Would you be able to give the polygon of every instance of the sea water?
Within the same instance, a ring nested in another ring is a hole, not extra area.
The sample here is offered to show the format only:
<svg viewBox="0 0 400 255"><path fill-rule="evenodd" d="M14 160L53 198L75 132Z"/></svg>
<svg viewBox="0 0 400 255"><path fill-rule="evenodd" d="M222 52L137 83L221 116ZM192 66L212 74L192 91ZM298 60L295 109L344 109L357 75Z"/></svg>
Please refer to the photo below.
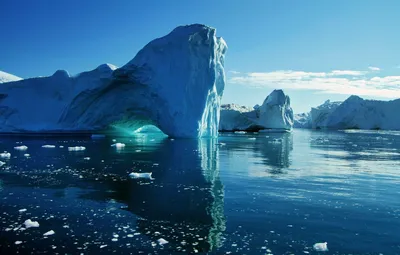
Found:
<svg viewBox="0 0 400 255"><path fill-rule="evenodd" d="M138 133L131 136L79 137L0 137L0 152L7 151L12 156L0 159L4 164L0 168L0 254L39 254L191 254L196 253L219 254L400 254L400 133L377 131L323 131L295 130L291 133L269 133L221 134L218 139L171 139L158 132ZM131 172L152 173L152 179L129 179ZM315 251L315 244L327 242L328 251ZM69 147L86 148L81 150L68 150ZM27 146L25 150L14 149L21 146ZM125 146L110 146L117 143L125 144ZM28 221L34 227L23 224Z"/></svg>

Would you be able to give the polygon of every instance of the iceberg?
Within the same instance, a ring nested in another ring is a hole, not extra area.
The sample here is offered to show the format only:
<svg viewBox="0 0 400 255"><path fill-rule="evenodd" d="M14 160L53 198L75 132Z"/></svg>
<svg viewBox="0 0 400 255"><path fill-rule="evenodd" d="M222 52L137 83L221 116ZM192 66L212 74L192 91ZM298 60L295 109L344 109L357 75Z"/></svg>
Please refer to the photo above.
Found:
<svg viewBox="0 0 400 255"><path fill-rule="evenodd" d="M106 130L115 126L133 131L145 125L154 125L170 137L188 137L217 136L219 123L221 99L225 85L224 59L227 48L225 41L216 35L216 29L203 25L195 24L175 28L172 32L147 44L130 62L120 68L109 64L104 64L92 70L71 77L67 71L58 70L52 76L27 79L2 84L0 91L0 132L89 132Z"/></svg>
<svg viewBox="0 0 400 255"><path fill-rule="evenodd" d="M252 108L232 104L222 105L221 108L219 131L248 131L271 130L279 130L284 131L291 130L293 125L293 111L290 105L290 100L289 96L284 94L283 90L274 90L264 101L262 105L257 105Z"/></svg>
<svg viewBox="0 0 400 255"><path fill-rule="evenodd" d="M311 117L309 112L306 113L294 114L294 120L293 127L296 128L311 128Z"/></svg>
<svg viewBox="0 0 400 255"><path fill-rule="evenodd" d="M324 243L316 243L313 245L313 249L316 251L320 251L323 252L328 251L327 242L322 242Z"/></svg>
<svg viewBox="0 0 400 255"><path fill-rule="evenodd" d="M351 96L343 102L332 102L328 100L323 104L317 107L311 109L311 113L299 114L295 117L295 127L300 127L318 129L332 129L336 130L343 129L357 129L380 130L400 130L400 117L397 113L397 109L400 109L400 99L388 101L372 100L366 100L356 95Z"/></svg>

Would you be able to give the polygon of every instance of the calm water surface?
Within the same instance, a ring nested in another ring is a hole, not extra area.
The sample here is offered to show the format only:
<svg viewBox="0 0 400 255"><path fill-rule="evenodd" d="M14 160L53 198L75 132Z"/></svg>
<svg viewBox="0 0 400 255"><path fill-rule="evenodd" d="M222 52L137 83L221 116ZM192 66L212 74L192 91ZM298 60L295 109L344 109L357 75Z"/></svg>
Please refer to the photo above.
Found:
<svg viewBox="0 0 400 255"><path fill-rule="evenodd" d="M158 133L139 134L129 137L108 136L103 139L75 137L0 137L0 150L11 152L11 159L1 159L5 164L0 169L0 254L158 254L190 254L194 253L221 254L400 254L400 132L320 132L296 129L292 134L222 134L218 139L172 140ZM154 180L132 180L127 175L131 172L153 172ZM318 242L328 242L329 252L317 252L311 247ZM28 219L39 222L40 227L24 229L23 222ZM112 139L127 144L122 150L111 146ZM68 151L67 146L86 146L84 151ZM29 146L25 152L13 148L20 145ZM169 242L161 246L158 241L161 237ZM54 235L42 236L50 230L54 231ZM57 148L41 148L47 144Z"/></svg>

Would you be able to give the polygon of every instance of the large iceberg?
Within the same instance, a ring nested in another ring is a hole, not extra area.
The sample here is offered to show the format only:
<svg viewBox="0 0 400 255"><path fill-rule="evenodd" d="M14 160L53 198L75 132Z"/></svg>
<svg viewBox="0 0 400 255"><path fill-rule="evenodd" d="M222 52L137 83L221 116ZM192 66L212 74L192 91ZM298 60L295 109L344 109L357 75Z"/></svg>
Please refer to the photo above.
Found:
<svg viewBox="0 0 400 255"><path fill-rule="evenodd" d="M220 131L256 131L264 129L283 130L291 130L293 125L293 111L290 105L290 98L281 90L274 90L264 101L261 106L257 105L252 109L247 107L235 105L235 104L222 105L221 110L221 116L219 128Z"/></svg>
<svg viewBox="0 0 400 255"><path fill-rule="evenodd" d="M132 131L146 125L154 125L169 136L180 137L216 136L218 132L220 105L225 84L224 57L227 47L223 39L216 36L216 29L203 25L195 24L176 28L170 34L152 41L139 51L135 58L120 68L107 64L101 65L92 71L84 72L72 77L66 71L60 70L49 77L34 78L3 84L0 89L0 132L15 132L84 131L103 130L113 126L118 126Z"/></svg>
<svg viewBox="0 0 400 255"><path fill-rule="evenodd" d="M308 115L304 114L304 115L309 117L301 120L301 122L309 123L303 127L317 129L372 129L395 130L400 130L400 116L397 112L397 109L400 109L400 99L389 101L367 100L361 98L355 95L351 96L343 102L330 102L329 100L320 106L312 109ZM297 115L298 121L295 121L295 127L302 127L300 122L300 115Z"/></svg>

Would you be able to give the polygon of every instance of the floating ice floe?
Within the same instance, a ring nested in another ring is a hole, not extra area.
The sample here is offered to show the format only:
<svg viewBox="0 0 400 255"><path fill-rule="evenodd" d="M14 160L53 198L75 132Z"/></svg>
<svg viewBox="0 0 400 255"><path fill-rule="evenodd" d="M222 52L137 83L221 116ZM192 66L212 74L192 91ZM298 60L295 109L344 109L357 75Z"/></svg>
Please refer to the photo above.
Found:
<svg viewBox="0 0 400 255"><path fill-rule="evenodd" d="M18 245L22 243L22 241L15 241L15 244Z"/></svg>
<svg viewBox="0 0 400 255"><path fill-rule="evenodd" d="M86 149L84 146L75 146L73 147L68 147L68 150L71 151L82 151Z"/></svg>
<svg viewBox="0 0 400 255"><path fill-rule="evenodd" d="M100 249L107 247L109 245L100 245Z"/></svg>
<svg viewBox="0 0 400 255"><path fill-rule="evenodd" d="M31 219L29 219L24 222L25 228L38 227L39 227L39 223L36 221L31 221Z"/></svg>
<svg viewBox="0 0 400 255"><path fill-rule="evenodd" d="M122 148L126 146L124 143L117 143L110 145L113 147L119 148Z"/></svg>
<svg viewBox="0 0 400 255"><path fill-rule="evenodd" d="M0 153L0 158L10 159L11 155L12 154L6 151L2 152L4 153Z"/></svg>
<svg viewBox="0 0 400 255"><path fill-rule="evenodd" d="M19 210L20 213L25 212L28 210L24 208Z"/></svg>
<svg viewBox="0 0 400 255"><path fill-rule="evenodd" d="M13 148L16 150L24 151L28 149L28 147L24 145L20 146L17 146Z"/></svg>
<svg viewBox="0 0 400 255"><path fill-rule="evenodd" d="M59 148L63 148L65 147L61 145L60 147L59 145Z"/></svg>
<svg viewBox="0 0 400 255"><path fill-rule="evenodd" d="M157 240L158 244L161 245L167 244L170 243L166 240L162 238L161 238Z"/></svg>
<svg viewBox="0 0 400 255"><path fill-rule="evenodd" d="M324 243L315 243L313 246L314 250L319 251L328 251L327 242L322 242Z"/></svg>
<svg viewBox="0 0 400 255"><path fill-rule="evenodd" d="M52 230L49 231L43 234L43 236L48 236L53 235L56 233Z"/></svg>
<svg viewBox="0 0 400 255"><path fill-rule="evenodd" d="M57 146L53 145L43 145L42 148L54 148Z"/></svg>
<svg viewBox="0 0 400 255"><path fill-rule="evenodd" d="M154 178L152 178L152 172L148 173L141 173L133 172L129 174L129 177L133 179L145 179L154 180Z"/></svg>
<svg viewBox="0 0 400 255"><path fill-rule="evenodd" d="M90 157L85 157L84 160L90 160Z"/></svg>
<svg viewBox="0 0 400 255"><path fill-rule="evenodd" d="M30 154L24 154L25 157L30 157Z"/></svg>
<svg viewBox="0 0 400 255"><path fill-rule="evenodd" d="M0 167L4 165L5 164L7 164L5 162L1 161L0 162Z"/></svg>

